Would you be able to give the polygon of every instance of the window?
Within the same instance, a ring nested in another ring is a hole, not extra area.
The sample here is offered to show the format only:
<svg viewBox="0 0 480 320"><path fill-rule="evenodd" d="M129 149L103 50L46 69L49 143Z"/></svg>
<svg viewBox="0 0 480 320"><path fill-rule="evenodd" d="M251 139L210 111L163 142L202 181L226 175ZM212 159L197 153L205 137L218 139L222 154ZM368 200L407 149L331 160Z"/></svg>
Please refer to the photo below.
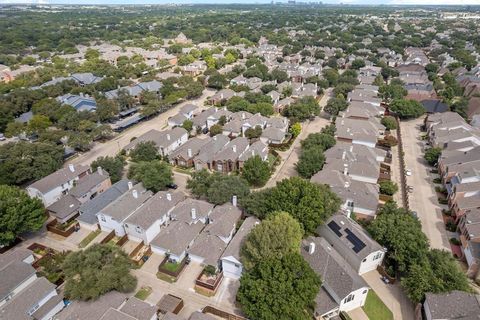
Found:
<svg viewBox="0 0 480 320"><path fill-rule="evenodd" d="M31 308L28 312L29 315L31 316L40 306L41 305L37 304Z"/></svg>
<svg viewBox="0 0 480 320"><path fill-rule="evenodd" d="M136 232L140 234L142 233L142 229L138 226L136 226Z"/></svg>
<svg viewBox="0 0 480 320"><path fill-rule="evenodd" d="M383 253L382 252L378 252L373 258L373 260L375 260L380 259L383 255Z"/></svg>
<svg viewBox="0 0 480 320"><path fill-rule="evenodd" d="M354 206L354 202L352 201L347 201L347 206L349 207L353 207Z"/></svg>
<svg viewBox="0 0 480 320"><path fill-rule="evenodd" d="M347 303L355 299L353 298L356 297L352 294L351 294L346 298L344 299L344 303Z"/></svg>
<svg viewBox="0 0 480 320"><path fill-rule="evenodd" d="M101 220L101 221L106 222L105 216L103 215L100 216Z"/></svg>

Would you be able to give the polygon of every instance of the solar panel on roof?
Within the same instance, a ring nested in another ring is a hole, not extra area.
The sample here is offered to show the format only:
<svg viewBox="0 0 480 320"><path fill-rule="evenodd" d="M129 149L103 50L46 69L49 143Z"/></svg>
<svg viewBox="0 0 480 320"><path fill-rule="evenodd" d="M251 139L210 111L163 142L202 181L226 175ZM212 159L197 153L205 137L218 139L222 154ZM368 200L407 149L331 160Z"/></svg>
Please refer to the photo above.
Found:
<svg viewBox="0 0 480 320"><path fill-rule="evenodd" d="M356 253L360 252L366 245L366 244L359 239L350 229L346 228L345 230L347 234L347 240L348 240L352 243L353 247L352 250Z"/></svg>
<svg viewBox="0 0 480 320"><path fill-rule="evenodd" d="M342 235L341 231L340 233L341 227L334 221L332 221L327 224L330 229L339 237L343 236Z"/></svg>

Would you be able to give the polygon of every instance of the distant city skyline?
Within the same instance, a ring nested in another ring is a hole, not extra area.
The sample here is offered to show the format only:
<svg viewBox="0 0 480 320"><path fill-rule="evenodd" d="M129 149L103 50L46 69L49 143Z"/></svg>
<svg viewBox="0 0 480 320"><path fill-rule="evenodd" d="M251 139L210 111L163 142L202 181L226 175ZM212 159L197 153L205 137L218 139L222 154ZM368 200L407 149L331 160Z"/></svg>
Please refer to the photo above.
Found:
<svg viewBox="0 0 480 320"><path fill-rule="evenodd" d="M138 5L143 4L266 4L271 3L271 0L70 0L0 0L0 4L70 4L77 5L115 5L134 4ZM336 4L359 5L458 5L480 5L480 0L323 0L323 4ZM296 1L299 2L321 2L319 1L310 1ZM280 2L287 3L287 0L283 0L275 2Z"/></svg>

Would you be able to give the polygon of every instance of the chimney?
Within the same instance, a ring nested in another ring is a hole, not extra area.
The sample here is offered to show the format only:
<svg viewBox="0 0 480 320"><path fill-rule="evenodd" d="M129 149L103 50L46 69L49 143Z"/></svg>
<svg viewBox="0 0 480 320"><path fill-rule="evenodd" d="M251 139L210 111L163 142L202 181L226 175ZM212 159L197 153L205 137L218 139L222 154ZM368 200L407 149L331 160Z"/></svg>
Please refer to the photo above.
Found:
<svg viewBox="0 0 480 320"><path fill-rule="evenodd" d="M129 190L133 188L133 184L130 180L128 183L128 188Z"/></svg>
<svg viewBox="0 0 480 320"><path fill-rule="evenodd" d="M191 208L191 216L192 220L195 220L196 218L196 208Z"/></svg>
<svg viewBox="0 0 480 320"><path fill-rule="evenodd" d="M232 205L236 207L237 205L237 197L238 196L234 195L232 197Z"/></svg>
<svg viewBox="0 0 480 320"><path fill-rule="evenodd" d="M310 242L309 245L308 250L308 252L311 256L315 251L315 244L314 242Z"/></svg>
<svg viewBox="0 0 480 320"><path fill-rule="evenodd" d="M75 172L75 169L73 164L69 164L68 166L70 171L73 172Z"/></svg>
<svg viewBox="0 0 480 320"><path fill-rule="evenodd" d="M168 141L170 141L171 137L170 134L167 134L166 136Z"/></svg>
<svg viewBox="0 0 480 320"><path fill-rule="evenodd" d="M346 155L346 151L344 150L342 154L342 160L345 160Z"/></svg>
<svg viewBox="0 0 480 320"><path fill-rule="evenodd" d="M245 114L246 113L242 112L242 119L245 119Z"/></svg>
<svg viewBox="0 0 480 320"><path fill-rule="evenodd" d="M98 174L103 175L103 170L100 166L96 168L98 169L97 170Z"/></svg>
<svg viewBox="0 0 480 320"><path fill-rule="evenodd" d="M348 164L346 163L345 162L344 167L343 173L345 176L348 175Z"/></svg>
<svg viewBox="0 0 480 320"><path fill-rule="evenodd" d="M233 145L232 148L233 152L236 153L237 151L236 145Z"/></svg>
<svg viewBox="0 0 480 320"><path fill-rule="evenodd" d="M345 185L344 183L345 188L349 188L350 184L350 182L349 181L345 181Z"/></svg>
<svg viewBox="0 0 480 320"><path fill-rule="evenodd" d="M190 159L192 156L192 149L188 148L190 149L187 149L187 154Z"/></svg>
<svg viewBox="0 0 480 320"><path fill-rule="evenodd" d="M136 199L138 199L138 194L137 190L133 190L132 193L133 197Z"/></svg>
<svg viewBox="0 0 480 320"><path fill-rule="evenodd" d="M170 201L172 200L171 194L169 193L167 193L166 196L167 200Z"/></svg>
<svg viewBox="0 0 480 320"><path fill-rule="evenodd" d="M349 150L351 151L349 152L353 152L353 144L351 145Z"/></svg>

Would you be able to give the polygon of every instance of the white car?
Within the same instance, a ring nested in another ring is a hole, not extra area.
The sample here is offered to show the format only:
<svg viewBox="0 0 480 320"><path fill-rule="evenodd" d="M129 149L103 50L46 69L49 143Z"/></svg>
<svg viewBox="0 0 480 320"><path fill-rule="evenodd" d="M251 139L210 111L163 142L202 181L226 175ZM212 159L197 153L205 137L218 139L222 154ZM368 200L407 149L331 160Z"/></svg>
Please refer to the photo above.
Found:
<svg viewBox="0 0 480 320"><path fill-rule="evenodd" d="M405 172L406 176L411 176L412 175L412 171L410 169L406 169Z"/></svg>
<svg viewBox="0 0 480 320"><path fill-rule="evenodd" d="M4 135L5 134L0 133L0 141L5 141L6 139Z"/></svg>

